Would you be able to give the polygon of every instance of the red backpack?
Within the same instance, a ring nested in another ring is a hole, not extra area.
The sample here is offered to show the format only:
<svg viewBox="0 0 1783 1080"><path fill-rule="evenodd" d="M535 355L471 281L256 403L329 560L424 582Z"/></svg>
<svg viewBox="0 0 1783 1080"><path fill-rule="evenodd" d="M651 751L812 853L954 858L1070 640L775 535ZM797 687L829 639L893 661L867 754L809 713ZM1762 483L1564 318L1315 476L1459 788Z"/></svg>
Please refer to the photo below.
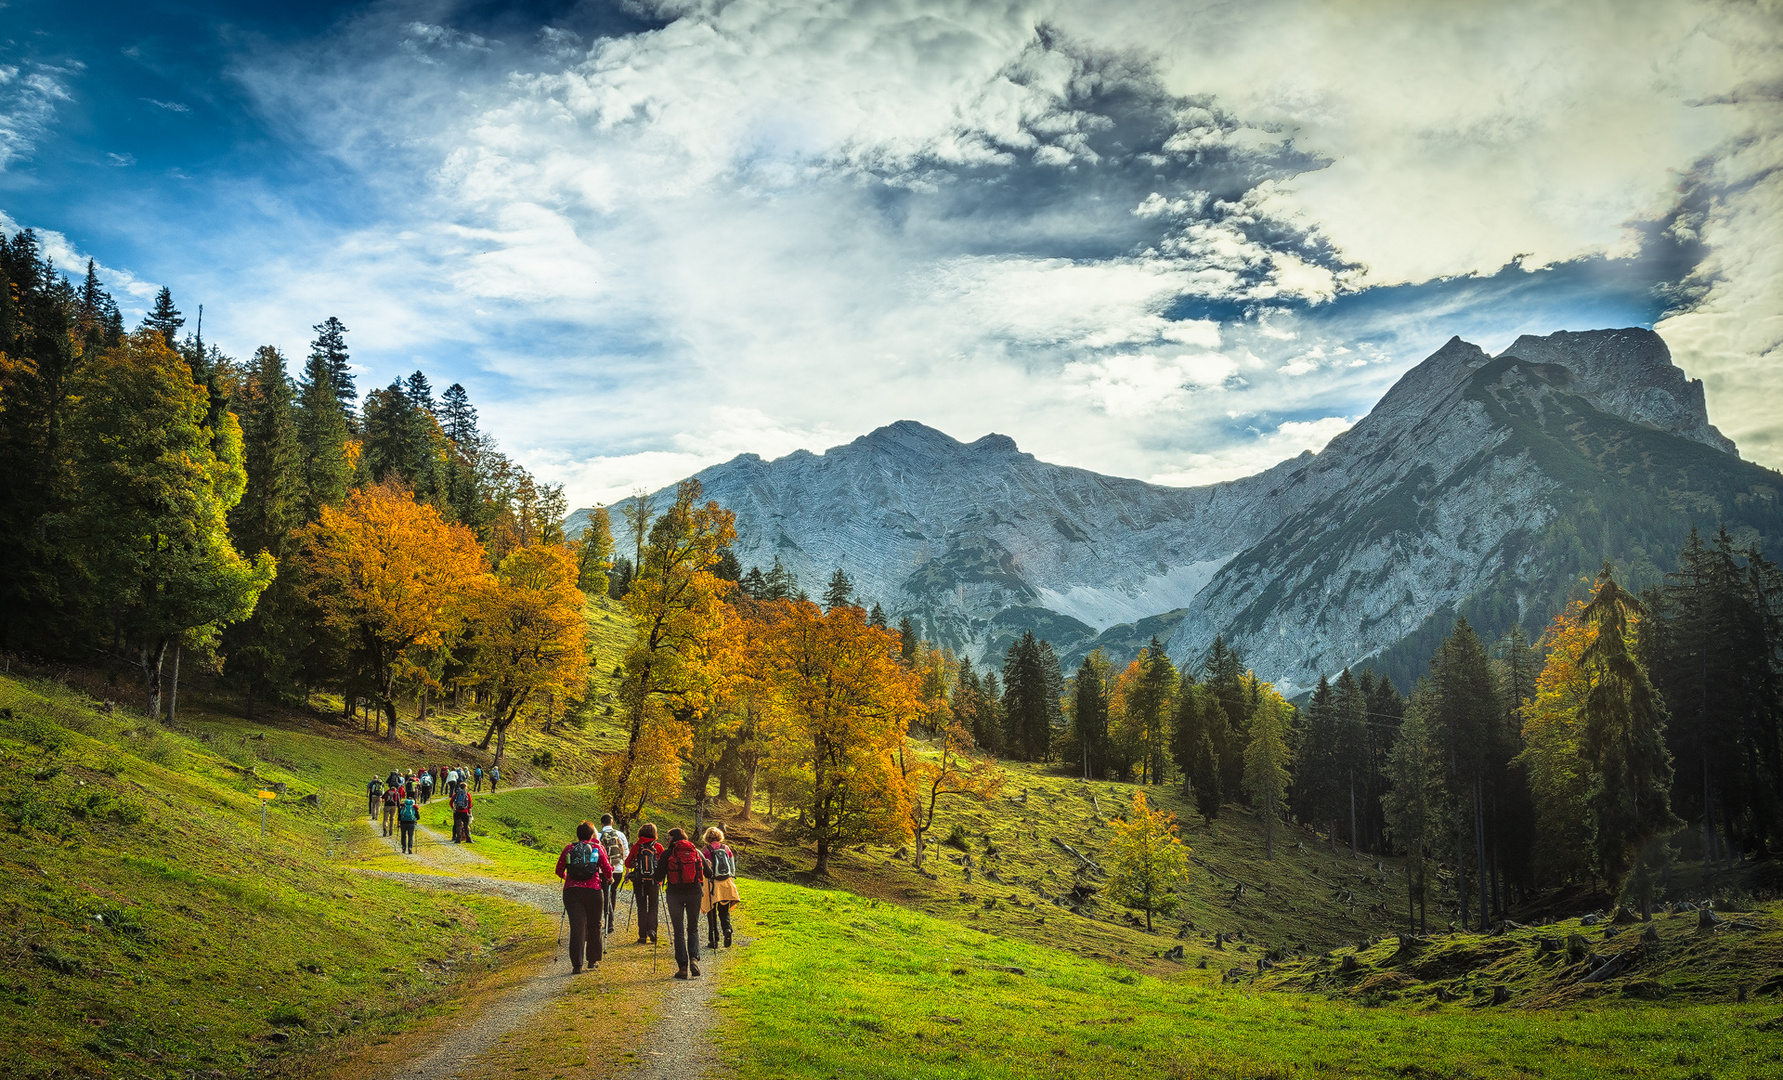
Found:
<svg viewBox="0 0 1783 1080"><path fill-rule="evenodd" d="M690 841L682 840L675 843L666 854L665 863L665 880L670 884L695 884L701 880L701 858L697 849Z"/></svg>

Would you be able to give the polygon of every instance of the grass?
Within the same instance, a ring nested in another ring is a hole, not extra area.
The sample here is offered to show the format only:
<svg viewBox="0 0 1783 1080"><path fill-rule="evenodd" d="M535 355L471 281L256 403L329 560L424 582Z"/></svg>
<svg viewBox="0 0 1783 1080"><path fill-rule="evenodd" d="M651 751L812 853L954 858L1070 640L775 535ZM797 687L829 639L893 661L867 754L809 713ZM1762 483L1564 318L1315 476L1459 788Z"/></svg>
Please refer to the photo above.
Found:
<svg viewBox="0 0 1783 1080"><path fill-rule="evenodd" d="M1434 1005L1410 1010L1204 984L1189 973L1162 979L1034 943L988 934L889 903L780 883L753 882L746 887L744 933L756 938L735 963L721 992L741 1077L953 1078L1088 1075L1103 1077L1488 1077L1713 1076L1728 1080L1776 1076L1783 1065L1777 1006L1671 1005L1619 1001L1582 1003L1563 1009L1525 1011Z"/></svg>
<svg viewBox="0 0 1783 1080"><path fill-rule="evenodd" d="M269 765L257 755L259 740L220 741L146 726L140 717L102 711L82 694L53 683L0 677L0 915L8 961L0 974L0 1043L7 1077L189 1077L194 1072L255 1069L270 1060L346 1032L393 1023L444 999L465 979L493 967L500 950L543 918L500 902L418 894L404 885L350 874L339 868L339 823L324 806L307 808L293 799L275 801L270 834L260 837L260 808L253 791L272 782L303 783L314 769ZM258 776L239 763L251 750Z"/></svg>

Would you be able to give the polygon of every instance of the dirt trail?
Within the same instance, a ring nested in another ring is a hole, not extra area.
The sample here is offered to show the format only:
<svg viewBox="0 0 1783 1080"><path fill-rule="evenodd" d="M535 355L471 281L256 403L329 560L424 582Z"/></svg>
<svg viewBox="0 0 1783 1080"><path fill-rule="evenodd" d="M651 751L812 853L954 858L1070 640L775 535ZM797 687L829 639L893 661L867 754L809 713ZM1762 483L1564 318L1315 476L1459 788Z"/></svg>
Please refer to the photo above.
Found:
<svg viewBox="0 0 1783 1080"><path fill-rule="evenodd" d="M413 857L426 865L441 869L449 869L468 866L489 865L490 860L474 851L474 845L454 844L449 837L422 825L417 825ZM380 824L374 822L369 824L373 835L393 851L400 854L400 832L394 832L388 836L383 836Z"/></svg>
<svg viewBox="0 0 1783 1080"><path fill-rule="evenodd" d="M536 1074L549 1065L581 1077L623 1076L648 1080L686 1080L730 1075L725 1063L705 1060L710 1041L701 1035L716 1028L720 1020L712 1004L719 978L732 950L702 950L702 979L673 980L673 949L664 926L663 943L654 959L650 948L629 943L622 900L616 935L607 940L606 955L599 967L572 978L564 946L530 971L516 970L465 1000L463 1010L422 1025L382 1047L368 1048L351 1063L330 1073L340 1077L369 1075L436 1080ZM556 883L524 883L466 874L443 877L437 874L360 870L365 873L433 889L498 897L531 906L550 916L561 911L561 893ZM639 1045L636 1034L646 1026L657 1034Z"/></svg>

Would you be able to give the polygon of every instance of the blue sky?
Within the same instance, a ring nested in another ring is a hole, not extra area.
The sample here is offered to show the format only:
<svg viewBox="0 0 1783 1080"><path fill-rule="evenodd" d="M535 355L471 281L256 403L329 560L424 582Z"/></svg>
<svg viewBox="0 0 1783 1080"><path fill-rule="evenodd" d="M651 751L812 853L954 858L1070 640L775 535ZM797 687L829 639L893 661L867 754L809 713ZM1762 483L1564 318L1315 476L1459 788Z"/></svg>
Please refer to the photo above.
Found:
<svg viewBox="0 0 1783 1080"><path fill-rule="evenodd" d="M1783 465L1778 389L1783 70L1775 5L1740 3L1493 4L964 0L533 3L5 3L0 3L0 226L38 228L66 266L94 256L127 310L165 283L190 318L204 304L206 337L237 356L274 343L296 359L323 317L343 318L365 388L422 367L437 385L464 381L502 445L583 504L666 483L736 453L822 449L899 418L919 419L965 439L998 430L1045 459L1174 484L1224 480L1320 445L1368 409L1399 374L1455 333L1495 350L1522 332L1656 324L1687 371L1707 382L1712 418L1756 460Z"/></svg>

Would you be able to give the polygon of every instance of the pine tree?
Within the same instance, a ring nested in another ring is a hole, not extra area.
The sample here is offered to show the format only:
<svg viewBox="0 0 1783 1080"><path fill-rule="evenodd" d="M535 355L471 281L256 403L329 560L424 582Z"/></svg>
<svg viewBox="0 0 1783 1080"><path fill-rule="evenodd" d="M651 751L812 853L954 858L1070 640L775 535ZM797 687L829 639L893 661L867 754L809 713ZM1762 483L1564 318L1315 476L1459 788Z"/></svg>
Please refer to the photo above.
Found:
<svg viewBox="0 0 1783 1080"><path fill-rule="evenodd" d="M796 578L784 565L777 554L772 567L765 577L761 599L772 601L788 600L793 598L800 592Z"/></svg>
<svg viewBox="0 0 1783 1080"><path fill-rule="evenodd" d="M1072 719L1074 740L1081 761L1085 780L1103 780L1107 773L1108 713L1108 662L1100 650L1095 650L1082 661L1074 677Z"/></svg>
<svg viewBox="0 0 1783 1080"><path fill-rule="evenodd" d="M1203 682L1219 701L1226 725L1212 732L1214 745L1221 761L1221 785L1224 792L1235 793L1243 790L1244 750L1249 740L1250 703L1245 690L1245 668L1239 654L1228 647L1221 636L1216 636L1205 665Z"/></svg>
<svg viewBox="0 0 1783 1080"><path fill-rule="evenodd" d="M907 664L913 662L915 658L919 639L913 623L908 616L901 618L898 627L901 657Z"/></svg>
<svg viewBox="0 0 1783 1080"><path fill-rule="evenodd" d="M1345 668L1333 689L1332 701L1336 725L1333 765L1336 785L1340 793L1338 811L1348 815L1350 844L1353 856L1359 854L1358 812L1365 804L1369 771L1367 702L1360 686L1349 670Z"/></svg>
<svg viewBox="0 0 1783 1080"><path fill-rule="evenodd" d="M585 593L592 595L608 594L613 563L613 541L608 513L605 507L597 506L589 512L587 523L573 546L577 568L577 585Z"/></svg>
<svg viewBox="0 0 1783 1080"><path fill-rule="evenodd" d="M739 580L739 586L745 596L755 600L764 599L765 583L765 578L758 566L752 566Z"/></svg>
<svg viewBox="0 0 1783 1080"><path fill-rule="evenodd" d="M279 575L260 598L250 619L229 628L224 634L225 673L240 682L247 694L250 716L255 700L298 697L300 671L308 649L299 575L291 564L296 548L295 531L304 524L303 451L299 440L294 388L286 372L286 359L272 346L262 346L247 367L239 404L247 484L241 501L230 514L230 531L238 547L248 554L266 552L275 560Z"/></svg>
<svg viewBox="0 0 1783 1080"><path fill-rule="evenodd" d="M1488 766L1493 750L1493 735L1504 713L1487 653L1465 618L1458 618L1452 635L1443 643L1432 663L1434 681L1439 697L1436 728L1438 741L1444 751L1448 773L1446 780L1447 810L1454 825L1452 852L1461 900L1460 923L1467 926L1470 897L1467 869L1470 859L1479 896L1479 927L1486 930L1489 917L1488 849L1486 801Z"/></svg>
<svg viewBox="0 0 1783 1080"><path fill-rule="evenodd" d="M414 408L431 414L437 412L437 407L432 394L431 385L423 371L417 370L408 377L404 386L404 394Z"/></svg>
<svg viewBox="0 0 1783 1080"><path fill-rule="evenodd" d="M1438 839L1442 767L1440 749L1433 740L1429 719L1438 709L1437 695L1429 680L1419 681L1386 767L1390 782L1382 801L1389 837L1404 850L1408 892L1408 921L1422 933L1427 929L1427 904L1435 892L1436 868L1429 856Z"/></svg>
<svg viewBox="0 0 1783 1080"><path fill-rule="evenodd" d="M174 305L169 287L163 286L156 295L153 306L143 319L142 328L151 330L159 334L169 348L178 348L178 332L185 322L180 311Z"/></svg>
<svg viewBox="0 0 1783 1080"><path fill-rule="evenodd" d="M346 418L350 432L356 430L356 408L358 399L355 382L349 363L349 353L344 340L347 329L336 317L331 316L322 323L312 326L318 336L312 341L309 371L323 366L327 371L330 385L337 399L341 415Z"/></svg>
<svg viewBox="0 0 1783 1080"><path fill-rule="evenodd" d="M345 500L354 466L353 457L349 450L349 422L334 384L334 374L327 354L312 351L299 387L298 414L298 436L303 457L304 521L316 521L321 507L338 505Z"/></svg>
<svg viewBox="0 0 1783 1080"><path fill-rule="evenodd" d="M1299 750L1293 790L1293 805L1296 816L1304 822L1327 826L1329 846L1335 852L1340 785L1339 720L1332 687L1328 678L1322 675L1304 712L1299 737Z"/></svg>
<svg viewBox="0 0 1783 1080"><path fill-rule="evenodd" d="M1582 658L1595 676L1583 710L1583 750L1595 780L1590 797L1597 857L1614 890L1620 892L1633 875L1649 888L1634 891L1645 915L1650 915L1653 897L1648 879L1664 856L1662 838L1680 824L1669 808L1673 764L1664 743L1665 709L1632 647L1634 624L1639 615L1639 603L1619 587L1607 562L1598 578L1596 592L1581 614L1592 635Z"/></svg>
<svg viewBox="0 0 1783 1080"><path fill-rule="evenodd" d="M839 608L852 605L853 583L843 569L838 567L832 576L826 588L824 596L824 606L826 611L833 611Z"/></svg>
<svg viewBox="0 0 1783 1080"><path fill-rule="evenodd" d="M869 625L875 628L884 629L888 627L888 619L881 605L876 601L872 607L868 620Z"/></svg>
<svg viewBox="0 0 1783 1080"><path fill-rule="evenodd" d="M1046 673L1047 658L1042 654L1041 643L1029 630L1007 652L1003 668L1004 691L1002 700L1006 749L1010 757L1030 761L1044 761L1049 754L1052 722L1057 700L1053 681Z"/></svg>
<svg viewBox="0 0 1783 1080"><path fill-rule="evenodd" d="M1265 860L1273 860L1275 835L1282 815L1289 781L1289 768L1292 759L1288 736L1291 726L1291 706L1270 688L1264 690L1252 717L1249 743L1245 753L1245 780L1247 791L1265 826Z"/></svg>

